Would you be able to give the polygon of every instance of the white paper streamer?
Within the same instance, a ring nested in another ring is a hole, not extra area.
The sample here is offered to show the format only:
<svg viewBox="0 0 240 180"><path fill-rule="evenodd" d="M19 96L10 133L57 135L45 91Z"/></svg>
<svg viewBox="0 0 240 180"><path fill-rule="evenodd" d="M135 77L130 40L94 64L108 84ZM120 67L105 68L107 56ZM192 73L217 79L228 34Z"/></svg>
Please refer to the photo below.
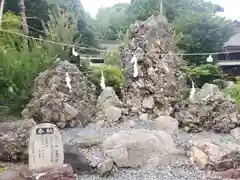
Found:
<svg viewBox="0 0 240 180"><path fill-rule="evenodd" d="M72 91L71 81L68 71L66 74L66 83L69 89L69 91Z"/></svg>
<svg viewBox="0 0 240 180"><path fill-rule="evenodd" d="M9 92L14 93L13 89L10 85L10 87L8 87Z"/></svg>
<svg viewBox="0 0 240 180"><path fill-rule="evenodd" d="M194 82L192 80L192 87L190 92L189 99L192 100L193 99L196 92L195 85L194 87Z"/></svg>
<svg viewBox="0 0 240 180"><path fill-rule="evenodd" d="M138 75L138 71L137 58L135 54L132 58L131 63L134 63L134 67L132 68L134 68L133 77L137 77Z"/></svg>
<svg viewBox="0 0 240 180"><path fill-rule="evenodd" d="M169 70L164 61L163 59L163 65L166 71L169 72Z"/></svg>
<svg viewBox="0 0 240 180"><path fill-rule="evenodd" d="M104 74L103 76L103 71L101 71L101 75L100 84L101 88L104 89L106 88Z"/></svg>
<svg viewBox="0 0 240 180"><path fill-rule="evenodd" d="M74 46L73 45L72 52L73 57L74 56L78 56L79 55L75 50Z"/></svg>
<svg viewBox="0 0 240 180"><path fill-rule="evenodd" d="M208 101L207 100L211 95L210 94L205 97L200 98L204 101Z"/></svg>
<svg viewBox="0 0 240 180"><path fill-rule="evenodd" d="M207 62L212 63L213 61L213 60L211 53L207 59Z"/></svg>

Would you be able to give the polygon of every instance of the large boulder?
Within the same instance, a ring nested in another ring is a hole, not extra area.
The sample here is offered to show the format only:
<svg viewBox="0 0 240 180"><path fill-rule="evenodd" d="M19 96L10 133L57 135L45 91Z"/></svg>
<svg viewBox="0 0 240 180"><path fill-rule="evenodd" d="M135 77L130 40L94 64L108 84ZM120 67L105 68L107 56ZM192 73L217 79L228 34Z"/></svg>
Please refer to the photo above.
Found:
<svg viewBox="0 0 240 180"><path fill-rule="evenodd" d="M141 168L152 166L156 166L160 165L162 159L166 157L175 152L175 145L170 135L164 131L156 131L146 130L140 129L136 130L132 130L124 131L120 131L108 137L103 141L102 145L102 149L105 157L111 159L116 163L118 167L136 167L140 166Z"/></svg>
<svg viewBox="0 0 240 180"><path fill-rule="evenodd" d="M49 69L40 74L35 80L32 97L31 101L29 103L23 111L22 114L25 118L33 118L38 123L49 123L56 124L59 128L74 127L78 125L84 125L91 121L94 113L95 97L95 88L84 76L79 70L76 65L72 64L67 61L61 61L57 60L51 69ZM71 79L70 84L72 88L70 89L67 82L66 83L67 76Z"/></svg>
<svg viewBox="0 0 240 180"><path fill-rule="evenodd" d="M112 87L106 87L102 92L98 98L97 102L96 111L96 117L95 122L101 123L101 125L106 125L116 123L118 122L121 116L122 112L121 107L122 109L122 103L119 99L114 90Z"/></svg>
<svg viewBox="0 0 240 180"><path fill-rule="evenodd" d="M4 134L0 136L0 161L16 161L14 162L21 161L27 161L28 159L28 147L29 133L31 128L36 124L33 119L25 119L27 120L23 120L16 122L16 125L14 125L14 122L10 123L2 123L1 126L6 127L11 124L14 128L12 129L13 131L4 132ZM7 128L10 129L12 128Z"/></svg>
<svg viewBox="0 0 240 180"><path fill-rule="evenodd" d="M235 102L225 93L220 91L216 85L209 84L205 84L200 91L196 93L193 99L189 100L183 101L175 105L174 116L180 123L181 126L185 128L185 130L192 132L197 132L205 130L210 130L215 132L219 132L228 133L237 126L240 122L237 117L237 108Z"/></svg>
<svg viewBox="0 0 240 180"><path fill-rule="evenodd" d="M156 16L152 16L147 20L143 22L138 22L130 27L130 36L129 37L130 43L122 49L122 66L126 79L126 84L123 89L123 102L129 113L125 116L135 116L144 113L148 113L150 119L163 115L170 115L173 109L172 106L181 99L182 94L181 91L183 88L185 83L184 76L181 69L182 65L182 59L173 54L178 50L176 50L172 35L173 33L165 17L161 15ZM134 70L134 66L131 60L135 54L138 62L138 76L135 78L133 74Z"/></svg>

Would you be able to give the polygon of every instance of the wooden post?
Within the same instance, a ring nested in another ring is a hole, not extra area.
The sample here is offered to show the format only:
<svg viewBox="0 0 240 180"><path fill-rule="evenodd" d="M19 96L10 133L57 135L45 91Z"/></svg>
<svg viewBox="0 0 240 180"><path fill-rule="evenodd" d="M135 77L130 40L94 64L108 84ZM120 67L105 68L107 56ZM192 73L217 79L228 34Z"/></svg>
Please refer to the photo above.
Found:
<svg viewBox="0 0 240 180"><path fill-rule="evenodd" d="M27 22L26 18L25 9L24 0L19 0L20 11L21 19L21 24L23 31L24 35L28 35L29 33Z"/></svg>
<svg viewBox="0 0 240 180"><path fill-rule="evenodd" d="M3 16L3 12L5 0L1 0L0 5L0 28L1 28Z"/></svg>

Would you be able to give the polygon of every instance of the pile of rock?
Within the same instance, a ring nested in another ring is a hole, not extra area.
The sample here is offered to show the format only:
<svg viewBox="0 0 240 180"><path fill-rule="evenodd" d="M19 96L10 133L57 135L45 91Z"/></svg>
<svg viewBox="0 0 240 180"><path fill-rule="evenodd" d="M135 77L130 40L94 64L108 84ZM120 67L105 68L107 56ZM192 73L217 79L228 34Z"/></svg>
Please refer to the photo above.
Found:
<svg viewBox="0 0 240 180"><path fill-rule="evenodd" d="M28 148L29 132L32 127L36 124L33 119L25 119L27 120L22 120L18 122L12 123L3 123L0 125L7 129L9 129L6 127L10 126L10 127L18 124L18 126L14 126L16 127L7 132L1 129L0 132L2 134L0 137L0 161L27 161L28 157Z"/></svg>
<svg viewBox="0 0 240 180"><path fill-rule="evenodd" d="M172 32L165 17L161 15L156 16L152 16L146 21L142 22L138 22L130 27L130 43L123 49L122 66L126 79L126 85L123 91L123 102L127 109L126 116L143 115L141 114L149 115L153 118L162 115L170 115L172 112L172 107L181 97L181 90L185 83L183 74L181 70L182 63L181 59L174 54L176 51L175 45L172 36ZM133 63L130 62L134 55L137 59L138 72L138 76L135 78L133 74L134 70Z"/></svg>
<svg viewBox="0 0 240 180"><path fill-rule="evenodd" d="M240 122L237 117L237 110L235 102L228 95L223 92L219 90L218 86L211 84L205 84L200 91L196 93L194 98L191 100L183 101L176 105L175 108L174 116L180 123L184 127L186 131L193 132L197 132L205 130L211 130L215 132L219 132L228 133L237 126Z"/></svg>
<svg viewBox="0 0 240 180"><path fill-rule="evenodd" d="M209 169L217 171L222 171L227 170L233 168L240 167L240 155L239 151L240 149L240 145L232 142L230 142L226 144L215 142L211 139L207 138L203 138L201 139L193 140L189 141L189 152L188 154L190 157L200 168L205 169Z"/></svg>
<svg viewBox="0 0 240 180"><path fill-rule="evenodd" d="M51 123L55 124L60 128L71 127L75 127L78 125L84 125L91 121L93 116L95 107L94 107L96 99L95 94L95 87L90 83L87 80L84 76L79 70L76 65L72 64L67 61L61 61L57 60L51 69L49 69L39 75L35 80L33 92L33 97L22 113L23 117L28 118L32 118L38 123Z"/></svg>

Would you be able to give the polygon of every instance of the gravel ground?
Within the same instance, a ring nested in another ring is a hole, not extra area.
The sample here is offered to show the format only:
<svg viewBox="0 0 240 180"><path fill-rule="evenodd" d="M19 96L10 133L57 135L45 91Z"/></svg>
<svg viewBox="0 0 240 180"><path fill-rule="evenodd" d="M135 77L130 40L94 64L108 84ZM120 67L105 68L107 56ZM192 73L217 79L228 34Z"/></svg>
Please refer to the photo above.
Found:
<svg viewBox="0 0 240 180"><path fill-rule="evenodd" d="M198 169L198 167L190 162L189 158L183 155L176 155L171 157L171 159L163 160L166 164L162 163L162 166L155 169L150 170L132 169L120 169L108 177L104 178L100 178L98 174L92 175L82 175L77 178L80 180L103 180L101 179L110 180L168 180L223 180L223 178L214 178L213 173L209 172L205 172ZM129 123L125 123L117 126L106 128L101 128L94 125L90 125L85 128L78 128L63 130L61 132L63 136L64 143L68 143L72 139L80 137L106 137L122 129L125 129L129 127ZM217 143L226 144L236 141L229 135L223 134L219 134L204 132L196 134L192 134L186 133L180 130L177 136L173 138L178 148L183 148L188 140L198 138L210 138ZM103 160L103 155L99 147L91 147L93 148L80 149L81 152L85 154L92 164L97 164ZM142 121L138 121L135 128L143 129L151 129L151 121L147 122ZM13 170L15 166L18 167L20 166L16 164L11 165L3 165L11 167L9 168Z"/></svg>
<svg viewBox="0 0 240 180"><path fill-rule="evenodd" d="M168 165L163 166L156 169L151 170L131 169L121 169L116 173L109 177L104 179L111 180L158 180L162 179L167 180L196 180L205 179L212 180L214 179L221 180L221 178L213 178L212 173L199 170L196 166L190 163L189 158L177 156L178 157L173 157L173 161L169 161ZM106 137L122 129L126 129L128 126L128 124L120 124L122 125L112 127L104 128L97 127L96 125L90 125L85 128L80 128L70 129L62 131L64 143L68 143L72 139L79 137ZM191 134L180 131L178 135L173 138L178 148L183 148L188 140L197 138L201 137L210 138L217 143L225 143L234 142L234 139L230 135L222 134L218 134L206 132L195 134ZM93 147L88 149L80 149L92 163L95 164L102 161L103 157L100 147ZM143 121L137 121L135 128L138 129L151 129L151 121L147 122ZM98 175L83 175L78 179L85 180L102 180Z"/></svg>
<svg viewBox="0 0 240 180"><path fill-rule="evenodd" d="M160 168L151 170L129 169L123 169L113 175L106 178L100 178L100 177L96 175L94 176L84 175L80 177L79 178L79 179L84 180L99 180L103 179L110 180L194 180L209 179L204 172L200 171L196 171L196 169L192 168L193 169L188 168L188 169L179 168L175 168L168 166ZM218 180L220 180L219 177Z"/></svg>

